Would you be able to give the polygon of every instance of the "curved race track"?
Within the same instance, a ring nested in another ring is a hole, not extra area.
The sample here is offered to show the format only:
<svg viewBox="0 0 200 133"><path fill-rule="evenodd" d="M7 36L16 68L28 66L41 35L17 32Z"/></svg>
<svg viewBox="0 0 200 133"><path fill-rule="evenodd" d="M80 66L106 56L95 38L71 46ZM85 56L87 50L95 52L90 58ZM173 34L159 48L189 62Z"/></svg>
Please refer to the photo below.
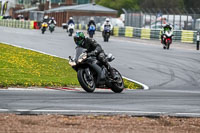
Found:
<svg viewBox="0 0 200 133"><path fill-rule="evenodd" d="M97 113L110 114L118 114L147 115L158 115L162 114L184 116L200 116L200 52L194 49L194 44L176 44L172 45L171 50L163 50L159 43L155 41L142 40L111 37L110 42L105 43L100 36L96 35L95 38L102 46L106 52L111 53L116 57L112 64L115 67L125 76L143 83L150 87L150 90L126 90L120 94L115 94L108 90L97 90L95 93L89 94L82 91L60 91L44 89L32 90L0 90L0 112L14 112L18 111L22 113L39 113L46 112L70 114ZM65 58L74 54L74 48L75 46L72 38L67 36L66 32L58 27L53 34L46 32L43 36L39 30L30 30L10 28L0 27L0 42L4 42L32 49L54 55ZM182 48L180 47L188 45L190 49Z"/></svg>

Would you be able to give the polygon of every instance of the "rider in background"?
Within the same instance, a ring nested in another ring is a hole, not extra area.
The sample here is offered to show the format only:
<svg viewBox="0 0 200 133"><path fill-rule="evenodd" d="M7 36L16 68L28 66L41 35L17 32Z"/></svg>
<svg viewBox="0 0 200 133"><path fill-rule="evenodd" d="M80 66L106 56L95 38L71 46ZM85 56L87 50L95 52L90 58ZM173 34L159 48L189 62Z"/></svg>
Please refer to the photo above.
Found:
<svg viewBox="0 0 200 133"><path fill-rule="evenodd" d="M96 29L96 25L93 17L91 17L89 22L88 25L88 30L89 32L89 27L92 25L94 25Z"/></svg>
<svg viewBox="0 0 200 133"><path fill-rule="evenodd" d="M110 31L112 31L113 27L113 25L111 23L109 18L106 18L105 22L104 22L102 26L103 30L105 26L106 26L110 27ZM102 32L103 34L104 36L104 31Z"/></svg>
<svg viewBox="0 0 200 133"><path fill-rule="evenodd" d="M51 24L53 23L55 26L57 22L56 21L54 18L55 17L51 17L48 23Z"/></svg>
<svg viewBox="0 0 200 133"><path fill-rule="evenodd" d="M113 29L113 25L111 23L109 18L106 18L106 19L102 26L104 29L105 26L109 26L111 29L112 30Z"/></svg>
<svg viewBox="0 0 200 133"><path fill-rule="evenodd" d="M48 23L49 21L49 17L46 15L45 15L42 22L44 22Z"/></svg>
<svg viewBox="0 0 200 133"><path fill-rule="evenodd" d="M173 29L172 25L168 24L165 24L161 30L161 43L164 43L163 36L167 31L172 32L173 34Z"/></svg>
<svg viewBox="0 0 200 133"><path fill-rule="evenodd" d="M70 24L75 24L72 17L70 17L68 23L67 22L68 26Z"/></svg>

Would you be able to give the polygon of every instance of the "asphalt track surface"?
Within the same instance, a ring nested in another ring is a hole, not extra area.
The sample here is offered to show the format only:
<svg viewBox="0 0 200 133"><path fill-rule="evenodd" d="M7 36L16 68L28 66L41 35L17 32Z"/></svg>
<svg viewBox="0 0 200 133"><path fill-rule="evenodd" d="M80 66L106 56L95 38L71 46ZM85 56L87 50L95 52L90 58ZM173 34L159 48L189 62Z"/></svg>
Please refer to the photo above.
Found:
<svg viewBox="0 0 200 133"><path fill-rule="evenodd" d="M106 53L111 53L117 58L110 64L117 68L122 74L122 75L134 80L141 82L149 86L150 90L126 90L120 94L116 94L108 90L97 90L93 93L89 94L81 90L51 90L47 89L23 90L17 90L13 89L9 90L0 90L0 112L16 112L24 114L52 113L75 114L118 114L141 115L160 115L183 116L187 116L200 117L200 52L195 50L194 44L176 44L172 45L170 50L163 50L161 45L155 41L147 41L136 39L129 39L117 37L111 37L110 42L104 42L101 36L97 34L94 39L102 45ZM43 36L40 30L31 30L0 27L0 42L4 42L54 55L64 58L68 58L68 56L73 55L75 46L72 37L68 37L66 32L58 27L52 35L48 30Z"/></svg>

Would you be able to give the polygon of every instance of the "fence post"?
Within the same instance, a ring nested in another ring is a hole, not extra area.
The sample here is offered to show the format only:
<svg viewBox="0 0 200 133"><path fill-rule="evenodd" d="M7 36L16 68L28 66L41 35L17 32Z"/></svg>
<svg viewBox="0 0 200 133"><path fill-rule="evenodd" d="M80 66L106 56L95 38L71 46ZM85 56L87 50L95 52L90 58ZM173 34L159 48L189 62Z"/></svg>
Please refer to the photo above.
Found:
<svg viewBox="0 0 200 133"><path fill-rule="evenodd" d="M199 31L197 31L197 46L196 47L198 51L199 49L199 42L200 38Z"/></svg>

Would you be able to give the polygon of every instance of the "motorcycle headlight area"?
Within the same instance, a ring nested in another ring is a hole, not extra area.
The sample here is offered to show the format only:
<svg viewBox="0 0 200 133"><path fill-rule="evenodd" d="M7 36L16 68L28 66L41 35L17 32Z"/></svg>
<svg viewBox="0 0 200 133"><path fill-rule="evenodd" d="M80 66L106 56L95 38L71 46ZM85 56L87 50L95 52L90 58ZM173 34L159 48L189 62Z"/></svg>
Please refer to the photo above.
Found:
<svg viewBox="0 0 200 133"><path fill-rule="evenodd" d="M71 66L75 66L76 65L75 61L69 61L69 63Z"/></svg>
<svg viewBox="0 0 200 133"><path fill-rule="evenodd" d="M78 63L80 63L87 58L87 54L85 53L84 53L80 55L78 59Z"/></svg>

